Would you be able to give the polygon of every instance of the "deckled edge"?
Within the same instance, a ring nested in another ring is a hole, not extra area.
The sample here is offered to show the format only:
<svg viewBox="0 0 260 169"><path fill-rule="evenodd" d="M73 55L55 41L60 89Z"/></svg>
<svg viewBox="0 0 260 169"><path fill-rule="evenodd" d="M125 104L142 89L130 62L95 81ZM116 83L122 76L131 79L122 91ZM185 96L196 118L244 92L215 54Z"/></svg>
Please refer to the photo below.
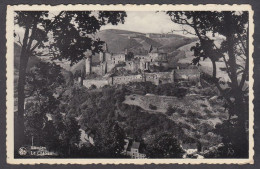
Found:
<svg viewBox="0 0 260 169"><path fill-rule="evenodd" d="M240 164L254 164L254 127L254 107L253 103L254 97L254 92L253 88L254 82L253 75L254 63L253 59L254 45L253 46L254 38L253 39L254 31L254 12L250 4L236 4L232 5L224 4L205 4L207 5L200 4L196 5L188 4L175 5L169 4L162 4L164 5L154 4L139 5L131 4L111 4L107 5L93 4L79 4L75 5L69 4L67 5L58 5L54 6L48 5L19 5L7 6L6 25L6 37L7 41L6 45L7 49L6 60L6 77L7 95L6 100L7 107L6 112L6 130L7 134L6 139L7 163L10 164L27 164L31 165L40 164L82 164L80 165L89 164L99 164L103 165L110 164L133 164L137 165L150 164ZM69 10L70 6L74 8L73 10L122 10L131 11L124 8L132 8L132 11L150 11L149 8L157 7L151 11L161 10L165 11L174 9L178 10L184 7L181 11L187 11L191 10L198 11L222 11L237 10L235 8L249 12L249 58L249 69L249 158L247 159L171 159L14 159L14 139L13 141L14 134L13 130L14 126L14 86L13 82L14 78L14 51L13 53L14 41L13 33L14 27L14 16L13 12L16 10L39 10L39 8L46 10L57 10L57 8L63 8L63 10ZM147 9L145 10L137 10L136 7L140 8L142 7ZM92 161L87 163L86 160ZM84 9L77 7L83 7L84 5ZM116 8L113 7L120 7L120 9ZM91 7L87 9L85 7ZM104 7L108 9L103 9ZM202 7L202 9L198 8Z"/></svg>

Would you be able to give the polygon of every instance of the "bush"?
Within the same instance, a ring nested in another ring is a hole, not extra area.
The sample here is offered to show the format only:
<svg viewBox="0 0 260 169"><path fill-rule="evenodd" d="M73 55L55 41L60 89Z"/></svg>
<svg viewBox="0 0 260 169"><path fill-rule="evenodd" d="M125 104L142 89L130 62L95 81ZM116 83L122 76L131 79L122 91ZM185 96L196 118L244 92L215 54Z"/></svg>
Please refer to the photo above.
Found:
<svg viewBox="0 0 260 169"><path fill-rule="evenodd" d="M166 115L167 114L169 116L170 116L174 113L176 113L177 107L169 106L167 109Z"/></svg>
<svg viewBox="0 0 260 169"><path fill-rule="evenodd" d="M196 116L196 115L193 111L189 110L187 113L187 116L190 118L195 118Z"/></svg>
<svg viewBox="0 0 260 169"><path fill-rule="evenodd" d="M205 108L205 107L209 107L207 105L202 103L201 106Z"/></svg>
<svg viewBox="0 0 260 169"><path fill-rule="evenodd" d="M176 108L178 109L176 111L180 114L184 114L185 112L186 111L180 108Z"/></svg>
<svg viewBox="0 0 260 169"><path fill-rule="evenodd" d="M96 85L92 84L89 89L96 89L97 88Z"/></svg>
<svg viewBox="0 0 260 169"><path fill-rule="evenodd" d="M157 110L157 107L151 104L149 104L149 108L152 110Z"/></svg>
<svg viewBox="0 0 260 169"><path fill-rule="evenodd" d="M186 95L188 91L186 88L178 88L178 89L175 95L177 96L175 97L181 98L185 96L186 96Z"/></svg>

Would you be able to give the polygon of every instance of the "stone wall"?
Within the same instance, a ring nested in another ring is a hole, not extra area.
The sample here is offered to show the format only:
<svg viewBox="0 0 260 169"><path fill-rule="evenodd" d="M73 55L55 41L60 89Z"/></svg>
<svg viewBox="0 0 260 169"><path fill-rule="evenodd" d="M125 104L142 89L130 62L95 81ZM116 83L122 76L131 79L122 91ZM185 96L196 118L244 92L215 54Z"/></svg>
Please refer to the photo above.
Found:
<svg viewBox="0 0 260 169"><path fill-rule="evenodd" d="M149 53L148 56L149 59L151 59L151 62L156 61L167 61L167 54L165 53Z"/></svg>
<svg viewBox="0 0 260 169"><path fill-rule="evenodd" d="M102 75L102 66L98 65L96 66L92 66L91 68L93 73L96 73L98 75Z"/></svg>
<svg viewBox="0 0 260 169"><path fill-rule="evenodd" d="M114 63L119 64L117 63L124 62L125 62L125 54L114 54L116 55L112 55L112 61L114 61Z"/></svg>
<svg viewBox="0 0 260 169"><path fill-rule="evenodd" d="M155 73L145 73L145 75L144 76L140 74L136 75L123 76L119 76L111 77L113 79L111 79L109 84L115 85L118 84L126 84L132 82L143 82L147 81L151 82L156 85L168 83L173 83L174 81L173 72L159 72Z"/></svg>
<svg viewBox="0 0 260 169"><path fill-rule="evenodd" d="M173 72L157 72L155 73L146 73L145 76L145 80L148 81L149 81L155 84L156 85L169 83L173 83L174 81L174 76Z"/></svg>
<svg viewBox="0 0 260 169"><path fill-rule="evenodd" d="M127 76L119 76L111 77L112 79L112 83L113 85L120 84L126 84L132 82L142 82L143 80L142 75L131 75Z"/></svg>
<svg viewBox="0 0 260 169"><path fill-rule="evenodd" d="M105 61L112 60L112 54L110 53L104 53L104 57Z"/></svg>
<svg viewBox="0 0 260 169"><path fill-rule="evenodd" d="M157 74L153 73L146 73L145 76L145 81L147 81L151 82L156 85L160 84L159 83L159 76Z"/></svg>
<svg viewBox="0 0 260 169"><path fill-rule="evenodd" d="M192 81L199 82L200 80L200 73L198 69L177 69L175 70L174 71L174 80L177 81Z"/></svg>
<svg viewBox="0 0 260 169"><path fill-rule="evenodd" d="M151 82L156 85L169 83L173 83L175 81L192 81L199 82L200 80L200 74L199 70L195 69L178 69L171 72L165 72L147 73L143 74L145 75L137 74L139 75L120 76L110 77L106 79L97 79L85 80L83 81L83 85L89 88L92 84L99 88L104 86L107 85L127 84L131 82L143 82L147 81ZM93 71L97 72L102 73L101 68L103 67L98 66L96 67L92 67Z"/></svg>
<svg viewBox="0 0 260 169"><path fill-rule="evenodd" d="M106 85L109 85L109 80L107 79L90 79L88 80L83 80L83 85L88 88L92 86L93 85L94 85L98 88L102 87Z"/></svg>
<svg viewBox="0 0 260 169"><path fill-rule="evenodd" d="M109 60L105 62L107 63L107 72L109 72L114 68L117 63L115 61Z"/></svg>
<svg viewBox="0 0 260 169"><path fill-rule="evenodd" d="M140 64L138 60L133 60L135 61L126 61L126 64L125 69L127 70L131 70L129 71L136 72L139 68L140 70Z"/></svg>

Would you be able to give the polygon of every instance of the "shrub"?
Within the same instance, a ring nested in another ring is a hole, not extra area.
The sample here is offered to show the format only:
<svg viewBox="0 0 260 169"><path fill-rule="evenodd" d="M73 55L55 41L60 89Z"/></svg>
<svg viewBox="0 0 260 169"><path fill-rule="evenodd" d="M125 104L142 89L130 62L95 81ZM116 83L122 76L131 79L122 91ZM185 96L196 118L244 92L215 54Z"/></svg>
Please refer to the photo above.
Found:
<svg viewBox="0 0 260 169"><path fill-rule="evenodd" d="M96 85L92 84L89 89L96 89L97 88Z"/></svg>
<svg viewBox="0 0 260 169"><path fill-rule="evenodd" d="M177 107L169 106L167 109L166 113L169 117L170 116L174 113L176 113Z"/></svg>
<svg viewBox="0 0 260 169"><path fill-rule="evenodd" d="M190 122L194 124L198 124L199 122L200 121L196 118L190 118Z"/></svg>
<svg viewBox="0 0 260 169"><path fill-rule="evenodd" d="M176 110L179 114L183 114L184 116L185 110L181 108L177 108L177 110Z"/></svg>
<svg viewBox="0 0 260 169"><path fill-rule="evenodd" d="M149 108L152 110L157 110L157 107L151 104L149 104Z"/></svg>
<svg viewBox="0 0 260 169"><path fill-rule="evenodd" d="M205 107L209 107L207 105L202 103L201 105L200 103L201 106L205 108Z"/></svg>
<svg viewBox="0 0 260 169"><path fill-rule="evenodd" d="M189 110L187 113L187 116L190 118L195 118L196 116L196 115L193 111Z"/></svg>
<svg viewBox="0 0 260 169"><path fill-rule="evenodd" d="M135 98L133 97L129 98L132 100L135 100Z"/></svg>
<svg viewBox="0 0 260 169"><path fill-rule="evenodd" d="M178 89L175 95L177 96L175 97L181 98L185 96L186 96L186 95L188 91L186 88L178 88Z"/></svg>

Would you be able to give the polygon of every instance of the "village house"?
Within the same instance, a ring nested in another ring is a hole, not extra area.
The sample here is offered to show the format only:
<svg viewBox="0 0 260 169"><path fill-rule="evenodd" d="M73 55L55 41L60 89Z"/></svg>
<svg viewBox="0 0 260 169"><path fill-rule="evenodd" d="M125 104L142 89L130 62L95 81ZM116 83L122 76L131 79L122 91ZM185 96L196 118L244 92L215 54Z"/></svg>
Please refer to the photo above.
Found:
<svg viewBox="0 0 260 169"><path fill-rule="evenodd" d="M186 153L187 155L196 154L194 153L198 152L198 148L196 143L183 143L181 146Z"/></svg>
<svg viewBox="0 0 260 169"><path fill-rule="evenodd" d="M125 143L126 143L124 147L124 151L123 154L124 154L131 157L131 158L136 159L142 159L146 158L146 154L144 154L144 150L141 146L141 144L142 143L138 142L132 140L134 139L129 138L125 139Z"/></svg>

